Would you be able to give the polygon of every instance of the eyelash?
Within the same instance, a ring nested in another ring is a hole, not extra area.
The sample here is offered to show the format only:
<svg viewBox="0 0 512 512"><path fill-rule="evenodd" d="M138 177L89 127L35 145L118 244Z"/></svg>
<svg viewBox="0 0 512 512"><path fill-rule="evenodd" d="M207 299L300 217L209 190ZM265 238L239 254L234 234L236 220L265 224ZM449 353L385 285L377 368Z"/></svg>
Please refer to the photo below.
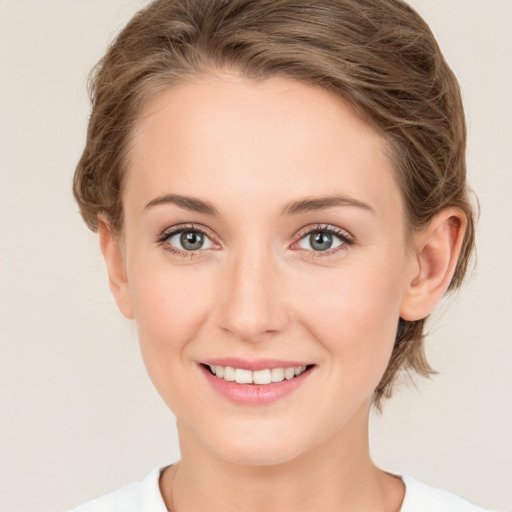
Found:
<svg viewBox="0 0 512 512"><path fill-rule="evenodd" d="M348 247L354 244L354 237L346 231L330 225L318 225L315 227L307 227L303 228L297 233L295 242L293 242L292 247L302 241L305 237L317 232L320 233L326 233L338 238L341 243L337 247L323 251L317 251L306 249L301 250L310 253L312 257L319 257L328 256L343 250L347 250ZM159 245L163 246L165 250L182 257L190 259L199 255L203 250L190 251L179 249L167 243L170 238L177 234L189 231L199 233L211 240L214 244L219 245L213 242L213 237L210 233L204 226L193 224L187 224L185 225L178 225L166 230L158 237L156 241Z"/></svg>
<svg viewBox="0 0 512 512"><path fill-rule="evenodd" d="M185 232L194 232L199 233L213 241L213 237L207 229L201 225L191 224L184 225L177 225L164 231L156 240L159 245L163 246L165 250L182 257L190 259L194 257L197 257L201 250L193 251L188 251L177 248L167 243L166 242L173 236Z"/></svg>
<svg viewBox="0 0 512 512"><path fill-rule="evenodd" d="M318 251L303 249L305 251L311 254L312 257L323 257L331 255L343 250L347 250L349 246L354 245L354 238L351 234L344 230L331 225L320 225L320 224L313 228L309 227L304 228L297 233L297 241L292 244L292 246L297 244L306 237L311 235L314 233L327 233L339 239L341 243L339 246L323 251Z"/></svg>

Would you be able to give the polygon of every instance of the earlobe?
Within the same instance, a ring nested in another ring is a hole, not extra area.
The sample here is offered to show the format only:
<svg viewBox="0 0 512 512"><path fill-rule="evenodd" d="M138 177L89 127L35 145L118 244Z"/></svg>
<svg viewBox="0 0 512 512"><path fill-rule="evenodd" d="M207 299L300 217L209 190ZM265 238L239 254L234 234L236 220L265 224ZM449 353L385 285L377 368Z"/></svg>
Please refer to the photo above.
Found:
<svg viewBox="0 0 512 512"><path fill-rule="evenodd" d="M104 216L98 216L98 230L100 245L107 268L110 289L122 314L129 319L134 319L130 292L123 255L118 237L113 232L110 223Z"/></svg>
<svg viewBox="0 0 512 512"><path fill-rule="evenodd" d="M467 221L464 213L459 208L451 207L443 210L432 218L426 229L415 235L415 253L412 257L409 276L406 283L406 289L402 303L400 316L405 320L414 321L427 317L445 293L450 283L456 267L462 246Z"/></svg>

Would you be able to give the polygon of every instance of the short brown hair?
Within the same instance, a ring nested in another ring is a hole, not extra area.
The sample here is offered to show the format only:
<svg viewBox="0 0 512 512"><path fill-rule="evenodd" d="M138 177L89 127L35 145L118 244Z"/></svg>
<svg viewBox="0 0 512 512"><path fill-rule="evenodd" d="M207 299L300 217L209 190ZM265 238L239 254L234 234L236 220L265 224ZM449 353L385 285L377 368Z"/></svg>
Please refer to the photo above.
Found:
<svg viewBox="0 0 512 512"><path fill-rule="evenodd" d="M116 231L121 232L123 220L122 197L125 159L134 124L147 101L157 93L175 83L218 69L234 69L250 78L282 76L327 89L353 106L362 118L386 138L391 148L397 180L404 199L408 228L411 232L425 226L434 215L447 206L456 206L463 210L468 220L461 254L449 289L458 288L463 280L474 245L474 212L468 197L465 161L466 130L460 91L456 78L445 61L429 27L413 9L401 0L156 0L135 15L117 37L95 69L90 82L92 109L85 147L74 176L74 194L85 222L96 231L99 213L105 214ZM426 376L433 372L425 357L423 342L424 319L417 321L400 321L389 366L374 394L374 403L378 405L383 397L391 395L392 385L401 370L412 370Z"/></svg>

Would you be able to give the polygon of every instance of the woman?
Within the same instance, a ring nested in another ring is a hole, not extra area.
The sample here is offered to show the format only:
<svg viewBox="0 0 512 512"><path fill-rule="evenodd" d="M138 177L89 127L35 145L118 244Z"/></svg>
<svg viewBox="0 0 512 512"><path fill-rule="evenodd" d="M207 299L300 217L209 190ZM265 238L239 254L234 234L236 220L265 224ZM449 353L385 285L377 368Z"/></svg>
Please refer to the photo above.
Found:
<svg viewBox="0 0 512 512"><path fill-rule="evenodd" d="M400 0L209 0L158 0L136 15L114 42L96 70L92 84L93 107L86 146L75 175L74 192L88 227L98 232L113 294L123 315L136 321L144 361L154 385L177 418L182 458L177 464L154 471L146 480L78 508L82 511L111 510L192 511L273 510L357 511L482 510L468 502L410 478L388 474L373 465L368 448L368 410L392 395L393 384L402 370L431 374L422 345L424 321L447 290L460 286L474 245L474 218L465 180L465 127L459 88L425 22Z"/></svg>

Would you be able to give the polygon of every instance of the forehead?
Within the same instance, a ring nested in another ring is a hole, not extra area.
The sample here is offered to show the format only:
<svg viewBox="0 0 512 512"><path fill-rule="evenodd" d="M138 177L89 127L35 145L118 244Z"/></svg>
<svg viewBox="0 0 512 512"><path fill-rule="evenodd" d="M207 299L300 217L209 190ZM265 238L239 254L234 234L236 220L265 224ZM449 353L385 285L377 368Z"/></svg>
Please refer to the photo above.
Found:
<svg viewBox="0 0 512 512"><path fill-rule="evenodd" d="M215 191L220 201L226 203L243 195L249 198L266 198L270 201L281 202L300 196L338 193L353 196L359 200L374 203L377 209L386 208L400 200L386 141L361 119L347 103L327 91L285 78L253 80L234 74L211 76L173 86L149 100L135 128L128 158L127 196L136 195L142 201L163 193L190 193L191 187L196 195L210 198Z"/></svg>

